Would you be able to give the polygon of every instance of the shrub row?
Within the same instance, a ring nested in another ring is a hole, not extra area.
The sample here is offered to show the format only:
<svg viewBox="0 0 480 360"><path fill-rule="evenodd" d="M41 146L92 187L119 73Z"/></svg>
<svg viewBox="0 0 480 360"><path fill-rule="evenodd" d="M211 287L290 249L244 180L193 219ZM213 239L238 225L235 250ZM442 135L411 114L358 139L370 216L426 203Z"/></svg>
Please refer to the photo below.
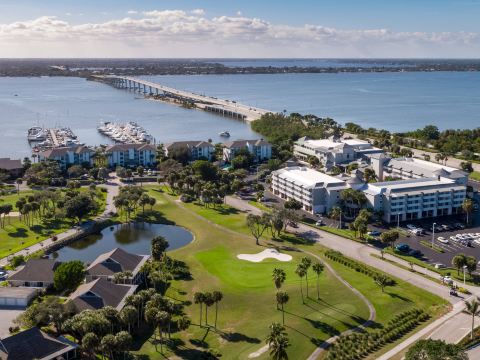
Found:
<svg viewBox="0 0 480 360"><path fill-rule="evenodd" d="M418 309L414 309L400 313L388 322L386 326L382 329L369 332L360 332L342 336L332 345L326 358L328 360L359 360L364 358L386 345L395 341L411 331L421 323L429 319L429 315L422 310Z"/></svg>
<svg viewBox="0 0 480 360"><path fill-rule="evenodd" d="M341 253L337 251L331 250L327 250L324 255L329 259L337 262L343 265L353 269L358 272L362 273L374 279L380 276L384 276L385 274L354 260L350 258L346 257ZM387 286L391 286L395 285L395 280L392 278L387 276L388 280Z"/></svg>

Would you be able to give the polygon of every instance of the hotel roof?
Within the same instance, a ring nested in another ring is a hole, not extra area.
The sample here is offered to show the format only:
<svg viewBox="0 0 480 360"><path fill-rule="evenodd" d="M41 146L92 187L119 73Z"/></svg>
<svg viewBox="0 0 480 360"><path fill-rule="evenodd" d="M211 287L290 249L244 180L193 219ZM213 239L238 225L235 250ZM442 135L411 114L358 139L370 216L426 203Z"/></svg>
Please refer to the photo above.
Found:
<svg viewBox="0 0 480 360"><path fill-rule="evenodd" d="M440 190L448 189L449 190L465 190L465 186L457 185L454 180L443 178L438 179L437 177L428 177L430 178L411 179L392 181L373 183L369 183L363 190L367 193L374 194L378 194L382 193L394 195L401 195L406 193L411 194L431 193Z"/></svg>
<svg viewBox="0 0 480 360"><path fill-rule="evenodd" d="M311 188L323 186L346 186L345 181L306 167L300 167L297 166L293 167L289 167L278 170L273 173L277 174L281 178L297 184L304 187Z"/></svg>
<svg viewBox="0 0 480 360"><path fill-rule="evenodd" d="M388 168L400 169L404 172L411 172L416 175L426 177L431 177L439 175L445 177L463 177L467 175L467 174L460 170L455 168L415 158L407 158L404 157L400 158L391 158L385 162L384 166Z"/></svg>

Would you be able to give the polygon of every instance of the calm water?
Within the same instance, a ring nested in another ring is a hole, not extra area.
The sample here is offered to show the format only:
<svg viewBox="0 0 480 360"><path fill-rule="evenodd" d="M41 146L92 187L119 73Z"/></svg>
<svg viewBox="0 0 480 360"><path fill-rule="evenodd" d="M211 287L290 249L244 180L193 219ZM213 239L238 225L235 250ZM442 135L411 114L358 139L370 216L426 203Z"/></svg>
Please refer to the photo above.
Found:
<svg viewBox="0 0 480 360"><path fill-rule="evenodd" d="M112 231L109 227L105 229L98 235L91 235L59 250L52 255L61 261L80 260L86 263L90 263L99 255L119 247L131 253L145 255L150 254L150 247L151 239L159 235L164 236L170 243L168 250L173 250L185 246L193 240L193 234L181 227L170 225L142 223L137 224L123 225L116 225Z"/></svg>
<svg viewBox="0 0 480 360"><path fill-rule="evenodd" d="M441 128L471 128L480 126L480 72L447 72L413 73L289 74L176 76L162 76L144 77L163 84L200 93L239 101L275 111L301 112L331 117L342 123L350 121L356 122L365 127L375 127L398 131L411 130L433 122ZM143 99L127 91L114 89L105 85L76 78L0 78L0 157L5 156L17 157L29 155L29 148L26 139L26 130L37 123L47 126L63 125L71 127L83 142L92 145L109 142L97 132L96 127L100 121L136 121L144 127L160 142L191 139L221 141L217 133L229 129L233 139L259 137L243 122L196 110L189 110L163 103Z"/></svg>

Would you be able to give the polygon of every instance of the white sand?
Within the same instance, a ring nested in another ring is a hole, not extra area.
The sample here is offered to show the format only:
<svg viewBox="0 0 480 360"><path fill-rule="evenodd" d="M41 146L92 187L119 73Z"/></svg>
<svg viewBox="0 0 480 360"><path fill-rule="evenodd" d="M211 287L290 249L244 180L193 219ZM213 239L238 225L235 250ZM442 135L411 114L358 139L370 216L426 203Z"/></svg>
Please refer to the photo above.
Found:
<svg viewBox="0 0 480 360"><path fill-rule="evenodd" d="M283 262L286 262L291 261L292 257L291 255L279 253L277 250L273 249L267 249L257 254L241 254L237 255L238 260L239 259L244 260L252 262L260 262L267 258L273 258Z"/></svg>

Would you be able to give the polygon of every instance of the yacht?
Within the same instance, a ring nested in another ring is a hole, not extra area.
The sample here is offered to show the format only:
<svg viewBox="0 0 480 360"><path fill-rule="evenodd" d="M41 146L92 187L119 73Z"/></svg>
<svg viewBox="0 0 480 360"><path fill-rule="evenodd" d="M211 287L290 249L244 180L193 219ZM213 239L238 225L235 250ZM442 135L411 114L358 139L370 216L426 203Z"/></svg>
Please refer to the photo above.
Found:
<svg viewBox="0 0 480 360"><path fill-rule="evenodd" d="M219 132L219 136L224 137L230 137L230 133L228 131L224 131L220 133Z"/></svg>
<svg viewBox="0 0 480 360"><path fill-rule="evenodd" d="M41 127L37 126L31 127L28 131L27 137L28 141L45 141L47 137L46 131Z"/></svg>

